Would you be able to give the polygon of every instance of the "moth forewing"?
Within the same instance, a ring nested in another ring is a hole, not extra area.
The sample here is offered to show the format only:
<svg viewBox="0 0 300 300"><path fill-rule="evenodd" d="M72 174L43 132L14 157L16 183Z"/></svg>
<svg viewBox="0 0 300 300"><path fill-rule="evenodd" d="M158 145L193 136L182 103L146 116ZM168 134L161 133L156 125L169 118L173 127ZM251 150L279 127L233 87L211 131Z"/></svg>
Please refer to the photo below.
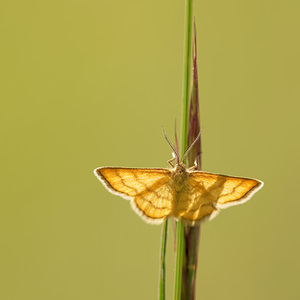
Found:
<svg viewBox="0 0 300 300"><path fill-rule="evenodd" d="M94 170L94 173L96 176L108 191L113 194L120 196L125 199L130 200L134 199L133 198L132 196L129 196L121 192L120 192L111 186L110 182L106 178L102 173L102 170L108 169L112 169L113 168L105 167L99 167Z"/></svg>
<svg viewBox="0 0 300 300"><path fill-rule="evenodd" d="M197 171L190 172L194 178L194 180L199 182L203 186L205 190L206 198L210 198L215 204L216 208L221 208L223 209L230 206L235 205L241 204L249 200L257 191L263 187L263 182L259 180L255 179L225 175Z"/></svg>
<svg viewBox="0 0 300 300"><path fill-rule="evenodd" d="M255 183L251 188L247 189L246 190L245 194L241 197L237 199L230 201L222 203L218 202L217 205L218 208L224 209L231 206L242 204L246 202L252 198L252 196L264 186L264 183L261 181L257 179L255 179L241 178L241 179L254 181Z"/></svg>
<svg viewBox="0 0 300 300"><path fill-rule="evenodd" d="M131 201L131 206L136 213L143 218L146 222L154 224L159 224L171 213L172 207L172 195L168 186L170 179L170 172L168 169L150 168L134 168L102 167L96 169L94 172L97 177L111 193L119 195L122 197Z"/></svg>

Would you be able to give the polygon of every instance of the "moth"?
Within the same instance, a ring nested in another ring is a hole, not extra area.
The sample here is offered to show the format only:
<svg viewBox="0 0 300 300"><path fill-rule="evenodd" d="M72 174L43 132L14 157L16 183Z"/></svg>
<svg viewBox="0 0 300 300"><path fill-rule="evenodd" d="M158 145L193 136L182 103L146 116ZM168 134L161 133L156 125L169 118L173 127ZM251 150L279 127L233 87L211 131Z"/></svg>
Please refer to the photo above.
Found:
<svg viewBox="0 0 300 300"><path fill-rule="evenodd" d="M94 173L97 177L110 192L129 200L134 211L147 223L158 224L162 223L164 219L171 217L177 219L181 219L192 225L203 220L214 218L220 210L230 206L243 203L250 199L257 191L263 187L263 182L259 180L241 177L237 177L204 172L196 170L196 165L190 168L185 167L184 161L192 147L200 137L200 132L199 135L187 150L180 161L178 151L165 135L167 141L173 150L173 158L167 162L171 165L171 169L163 168L134 168L112 167L100 167L94 170ZM176 159L175 167L171 162Z"/></svg>

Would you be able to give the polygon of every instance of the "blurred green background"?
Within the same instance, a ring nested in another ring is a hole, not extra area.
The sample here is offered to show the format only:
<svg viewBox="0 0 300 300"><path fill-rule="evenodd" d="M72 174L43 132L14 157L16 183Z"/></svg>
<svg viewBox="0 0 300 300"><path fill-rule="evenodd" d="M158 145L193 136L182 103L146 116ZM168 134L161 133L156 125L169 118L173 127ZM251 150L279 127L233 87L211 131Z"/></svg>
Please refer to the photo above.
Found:
<svg viewBox="0 0 300 300"><path fill-rule="evenodd" d="M108 193L92 173L93 169L100 166L166 167L172 152L163 137L161 126L165 127L168 134L173 139L175 117L180 123L182 90L184 0L116 1L91 0L13 1L3 0L0 5L1 42L0 55L1 138L0 283L0 298L7 300L90 299L156 299L157 295L161 227L146 224L132 211L128 202ZM299 255L300 251L299 230L300 201L295 189L299 183L299 72L300 68L299 15L299 0L207 1L195 0L194 10L198 31L198 53L204 171L258 178L265 182L265 186L249 203L225 210L213 221L202 225L197 283L197 299L299 299ZM170 228L167 262L167 293L170 300L173 293L173 255L172 232Z"/></svg>

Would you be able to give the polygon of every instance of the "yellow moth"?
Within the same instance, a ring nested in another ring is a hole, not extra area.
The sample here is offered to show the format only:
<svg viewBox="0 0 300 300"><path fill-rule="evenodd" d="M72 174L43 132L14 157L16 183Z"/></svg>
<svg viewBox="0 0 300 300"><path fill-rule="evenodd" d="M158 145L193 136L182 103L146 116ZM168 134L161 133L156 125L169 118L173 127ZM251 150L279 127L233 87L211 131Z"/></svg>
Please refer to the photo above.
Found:
<svg viewBox="0 0 300 300"><path fill-rule="evenodd" d="M146 222L156 224L162 223L165 218L171 217L184 220L192 225L205 219L211 219L216 216L220 209L230 206L243 203L250 199L254 193L263 187L263 182L259 180L241 177L236 177L204 172L195 170L195 166L187 169L183 162L189 151L201 135L199 135L183 156L180 162L178 152L173 145L167 140L174 152L176 160L175 166L168 160L172 168L168 169L164 168L134 168L112 167L101 167L94 170L96 176L110 192L129 200L134 211L143 218Z"/></svg>

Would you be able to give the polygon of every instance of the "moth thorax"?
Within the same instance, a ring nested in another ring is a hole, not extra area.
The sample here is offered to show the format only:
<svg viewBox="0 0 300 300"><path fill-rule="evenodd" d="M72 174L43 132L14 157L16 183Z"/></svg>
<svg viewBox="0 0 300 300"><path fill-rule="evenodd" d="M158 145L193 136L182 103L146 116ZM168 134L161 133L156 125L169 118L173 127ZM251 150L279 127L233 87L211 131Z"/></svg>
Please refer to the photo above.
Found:
<svg viewBox="0 0 300 300"><path fill-rule="evenodd" d="M187 174L185 166L183 164L180 164L176 165L173 175L174 183L174 187L176 191L180 191L184 188L187 177Z"/></svg>

